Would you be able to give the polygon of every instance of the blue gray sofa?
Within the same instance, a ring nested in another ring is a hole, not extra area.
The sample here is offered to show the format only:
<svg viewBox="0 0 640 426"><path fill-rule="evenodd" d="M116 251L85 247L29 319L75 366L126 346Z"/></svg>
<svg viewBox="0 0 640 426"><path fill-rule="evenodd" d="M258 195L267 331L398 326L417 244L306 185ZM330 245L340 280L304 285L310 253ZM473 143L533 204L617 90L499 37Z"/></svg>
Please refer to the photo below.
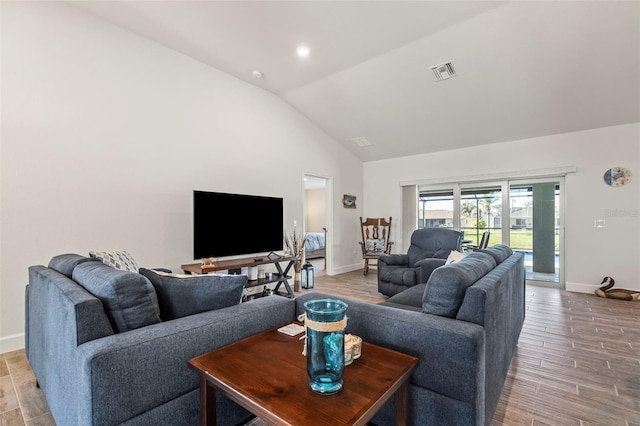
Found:
<svg viewBox="0 0 640 426"><path fill-rule="evenodd" d="M75 255L64 255L52 259L51 267L31 266L26 293L26 354L58 425L198 425L198 376L186 366L189 359L245 337L294 321L304 310L304 301L332 296L316 292L303 294L295 299L267 297L240 304L146 325L128 331L114 332L112 306L95 297L73 279L84 280L88 277L100 282L122 276L122 272L84 263L92 260ZM466 255L461 261L435 269L427 283L414 286L378 305L347 299L348 332L360 336L366 341L416 356L421 360L410 380L409 417L411 425L490 425L524 319L524 270L522 254L513 252L505 245ZM234 425L248 417L248 413L223 396L217 399L218 425ZM394 424L393 404L390 400L372 420L376 425L383 426ZM127 279L140 280L133 272ZM153 316L146 313L144 322Z"/></svg>
<svg viewBox="0 0 640 426"><path fill-rule="evenodd" d="M435 269L427 282L412 287L390 298L378 306L349 299L347 332L361 336L366 341L418 357L421 361L410 380L409 407L410 424L415 426L428 425L447 426L490 425L501 393L524 320L525 310L525 273L522 253L515 253L507 246L500 245L472 253L458 262ZM393 404L390 400L372 420L378 426L393 424ZM297 311L302 312L304 302L310 299L331 296L315 293L296 298Z"/></svg>
<svg viewBox="0 0 640 426"><path fill-rule="evenodd" d="M187 365L189 359L241 339L290 322L295 316L294 302L284 297L266 297L239 304L240 298L231 306L162 321L140 301L154 295L148 285L137 286L142 292L133 295L130 290L146 280L141 274L120 271L83 256L69 254L54 257L48 266L30 266L29 282L26 288L26 326L25 351L39 385L43 391L56 424L62 426L117 425L197 425L199 421L199 378ZM117 305L100 300L72 278L82 282L97 294L103 294L106 286L115 282L122 283L116 290L125 293L137 306L127 307L116 316ZM249 413L224 397L217 400L218 417L222 424L234 425L249 417ZM126 331L122 329L133 322L137 328ZM170 315L185 307L178 304Z"/></svg>

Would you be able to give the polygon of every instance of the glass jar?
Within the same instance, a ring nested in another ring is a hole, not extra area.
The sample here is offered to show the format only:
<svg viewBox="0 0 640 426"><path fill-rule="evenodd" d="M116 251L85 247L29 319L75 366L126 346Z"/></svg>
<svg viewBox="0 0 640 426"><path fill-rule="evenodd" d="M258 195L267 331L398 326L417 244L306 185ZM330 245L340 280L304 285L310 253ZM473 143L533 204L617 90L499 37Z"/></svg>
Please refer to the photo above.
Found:
<svg viewBox="0 0 640 426"><path fill-rule="evenodd" d="M314 392L327 395L337 393L342 388L343 382L342 378L345 364L344 351L344 333L346 326L346 310L348 305L344 301L329 299L310 300L304 304L306 316L305 325L307 334L306 343L307 369L310 380L308 385Z"/></svg>

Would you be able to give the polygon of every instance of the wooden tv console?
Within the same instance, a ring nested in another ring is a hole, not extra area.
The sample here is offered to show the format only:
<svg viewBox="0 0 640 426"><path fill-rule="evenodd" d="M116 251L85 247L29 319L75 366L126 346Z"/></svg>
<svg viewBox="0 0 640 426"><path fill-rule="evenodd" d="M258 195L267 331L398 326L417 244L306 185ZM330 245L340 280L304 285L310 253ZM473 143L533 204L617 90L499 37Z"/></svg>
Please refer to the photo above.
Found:
<svg viewBox="0 0 640 426"><path fill-rule="evenodd" d="M271 278L259 278L255 280L249 280L245 286L247 288L268 284L276 282L277 284L274 289L274 293L291 298L295 296L288 282L291 276L287 275L294 264L296 259L295 256L264 255L264 256L251 257L227 260L215 262L213 264L204 266L200 263L186 264L180 266L186 274L205 274L211 272L248 267L254 267L267 264L274 264L278 273L273 274ZM281 285L284 285L287 294L280 293L279 289ZM280 264L282 262L288 262L284 270Z"/></svg>

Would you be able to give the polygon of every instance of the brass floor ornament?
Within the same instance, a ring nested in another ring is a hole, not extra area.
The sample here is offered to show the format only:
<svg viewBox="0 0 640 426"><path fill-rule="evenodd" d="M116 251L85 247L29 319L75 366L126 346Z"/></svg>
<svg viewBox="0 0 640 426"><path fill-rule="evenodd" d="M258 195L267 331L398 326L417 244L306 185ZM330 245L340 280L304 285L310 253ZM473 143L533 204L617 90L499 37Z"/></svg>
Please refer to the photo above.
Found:
<svg viewBox="0 0 640 426"><path fill-rule="evenodd" d="M615 284L615 280L609 276L605 276L600 284L605 284L594 292L599 297L621 300L626 300L630 301L635 300L639 300L640 296L640 291L636 290L618 289L611 289Z"/></svg>

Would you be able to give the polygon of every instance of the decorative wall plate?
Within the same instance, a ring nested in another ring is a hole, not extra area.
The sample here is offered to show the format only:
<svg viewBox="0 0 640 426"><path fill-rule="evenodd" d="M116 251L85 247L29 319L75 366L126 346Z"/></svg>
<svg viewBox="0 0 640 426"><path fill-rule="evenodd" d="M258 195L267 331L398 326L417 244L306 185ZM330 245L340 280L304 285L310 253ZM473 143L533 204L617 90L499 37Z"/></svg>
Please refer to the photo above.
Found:
<svg viewBox="0 0 640 426"><path fill-rule="evenodd" d="M346 208L351 208L355 209L356 207L356 196L348 194L344 194L343 197L343 207Z"/></svg>
<svg viewBox="0 0 640 426"><path fill-rule="evenodd" d="M632 174L630 170L626 168L622 167L612 167L605 172L603 176L605 183L613 187L617 187L627 185L631 179Z"/></svg>

